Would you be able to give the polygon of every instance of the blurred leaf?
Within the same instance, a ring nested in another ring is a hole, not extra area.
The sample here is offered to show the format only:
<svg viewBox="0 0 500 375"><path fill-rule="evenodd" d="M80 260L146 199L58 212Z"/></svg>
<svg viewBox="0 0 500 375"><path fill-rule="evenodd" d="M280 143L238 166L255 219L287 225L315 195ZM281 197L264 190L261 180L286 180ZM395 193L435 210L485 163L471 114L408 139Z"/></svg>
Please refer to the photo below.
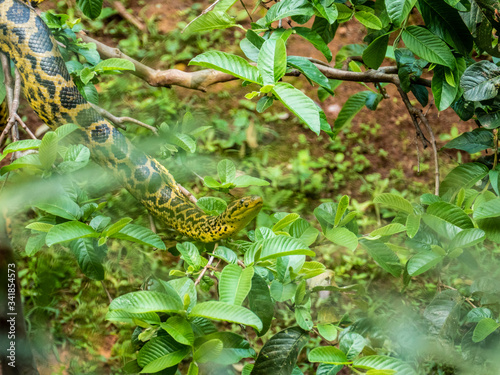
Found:
<svg viewBox="0 0 500 375"><path fill-rule="evenodd" d="M307 332L298 327L292 327L279 332L271 337L262 348L257 358L251 374L256 375L283 374L291 374L297 360L298 355L308 340L308 336Z"/></svg>
<svg viewBox="0 0 500 375"><path fill-rule="evenodd" d="M483 319L479 321L474 330L473 334L472 341L477 343L478 342L482 341L492 333L497 330L500 326L500 324L491 318L483 318Z"/></svg>

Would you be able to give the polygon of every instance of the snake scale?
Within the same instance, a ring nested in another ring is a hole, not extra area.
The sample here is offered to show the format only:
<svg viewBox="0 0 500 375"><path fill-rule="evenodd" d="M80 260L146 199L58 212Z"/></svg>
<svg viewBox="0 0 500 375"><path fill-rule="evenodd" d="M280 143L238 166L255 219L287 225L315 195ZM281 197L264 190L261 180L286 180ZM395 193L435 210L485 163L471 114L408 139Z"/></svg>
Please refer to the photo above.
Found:
<svg viewBox="0 0 500 375"><path fill-rule="evenodd" d="M111 170L122 185L156 217L177 231L194 239L204 242L214 242L231 236L248 224L258 213L262 206L262 197L252 196L239 199L229 204L224 212L217 216L207 215L182 193L173 177L164 166L132 145L128 139L94 110L78 91L68 72L55 40L47 26L31 7L19 0L0 0L0 50L12 59L21 76L24 96L41 119L52 128L68 123L80 125L81 142L91 150L92 159L98 164Z"/></svg>

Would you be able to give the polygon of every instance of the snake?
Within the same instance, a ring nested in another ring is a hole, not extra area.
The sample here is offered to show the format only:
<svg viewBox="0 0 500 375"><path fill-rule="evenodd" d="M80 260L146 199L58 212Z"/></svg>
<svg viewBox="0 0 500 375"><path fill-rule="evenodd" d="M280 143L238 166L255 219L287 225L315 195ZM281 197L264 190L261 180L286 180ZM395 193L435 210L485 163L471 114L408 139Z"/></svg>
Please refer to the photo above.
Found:
<svg viewBox="0 0 500 375"><path fill-rule="evenodd" d="M117 180L156 218L181 234L205 243L215 242L232 236L246 226L259 212L263 204L262 198L254 195L235 200L227 205L226 209L219 215L208 215L188 198L180 189L174 178L160 162L138 149L106 119L93 109L81 94L69 74L55 39L47 26L28 2L17 0L0 0L0 51L11 59L20 74L23 88L23 94L40 119L53 129L68 123L79 125L78 135L80 142L89 148L92 160L99 165L110 170Z"/></svg>

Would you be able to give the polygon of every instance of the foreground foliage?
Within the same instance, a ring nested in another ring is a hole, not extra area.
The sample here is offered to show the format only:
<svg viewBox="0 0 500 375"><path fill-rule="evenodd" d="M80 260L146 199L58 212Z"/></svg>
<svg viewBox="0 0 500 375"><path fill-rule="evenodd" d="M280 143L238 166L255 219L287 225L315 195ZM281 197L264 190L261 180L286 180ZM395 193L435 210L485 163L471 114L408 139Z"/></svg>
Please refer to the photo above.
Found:
<svg viewBox="0 0 500 375"><path fill-rule="evenodd" d="M498 2L430 0L340 3L329 0L283 0L272 5L246 32L239 46L247 58L220 51L207 51L193 58L190 64L229 73L251 88L246 99L259 98L255 109L262 113L279 101L317 135L323 132L333 139L365 105L373 111L384 97L384 84L393 83L426 106L429 100L422 73L432 73L431 91L438 110L452 107L463 121L473 118L480 127L455 138L445 146L473 154L486 151L477 161L457 166L442 179L437 195L426 193L410 200L395 192L376 194L373 203L388 223L364 234L357 225L363 214L352 209L351 199L345 195L310 208L304 216L271 208L258 217L256 228L240 238L209 245L158 234L126 217L110 218L105 202L95 203L84 173L76 183L66 183L54 194L31 204L38 217L26 226L32 233L24 251L31 257L46 247L62 246L71 250L84 274L92 280L104 280L107 248L126 241L167 251L181 259L165 277L149 276L140 290L120 294L110 303L106 318L109 322L131 324L129 350L123 352L126 373L233 374L236 368L244 374L338 374L343 368L368 374L487 373L498 368L500 296L498 262L500 235L500 198L497 129L500 125L498 97L498 45L491 31L498 28ZM380 67L386 57L396 61L398 81L378 81L376 88L354 94L345 103L332 128L320 107L299 89L282 79L294 69L318 87L320 100L334 94L341 81L329 79L312 61L300 56L287 56L286 44L294 33L310 42L330 62L334 58L328 46L340 24L354 19L368 29L363 43L343 47L335 58L335 66L360 75ZM7 145L2 155L34 148L38 153L26 155L0 170L3 178L22 169L50 185L51 178L88 170L89 150L83 145L66 145L63 140L75 127L69 124L45 135L41 141L20 141ZM74 40L69 51L85 57L84 64L68 57L68 67L87 99L97 104L98 94L94 86L102 74L135 69L118 58L102 61L93 48L77 41L78 23L63 16L47 13L44 19L64 41ZM366 254L373 265L370 280L354 279L346 284L337 280L324 252L342 248L346 257ZM180 125L158 127L165 140L160 153L187 155L196 151L196 138L208 129L196 129L189 114ZM205 176L204 186L219 192L250 186L258 191L270 182L237 173L232 161L223 159L217 166L218 177ZM238 26L228 13L236 1L222 1L191 23L185 31L193 33ZM227 207L224 199L203 197L197 204L208 213L217 214ZM94 19L99 13L93 1L82 1L82 11ZM426 26L410 25L415 6ZM300 26L282 27L288 18ZM389 46L390 34L396 40Z"/></svg>

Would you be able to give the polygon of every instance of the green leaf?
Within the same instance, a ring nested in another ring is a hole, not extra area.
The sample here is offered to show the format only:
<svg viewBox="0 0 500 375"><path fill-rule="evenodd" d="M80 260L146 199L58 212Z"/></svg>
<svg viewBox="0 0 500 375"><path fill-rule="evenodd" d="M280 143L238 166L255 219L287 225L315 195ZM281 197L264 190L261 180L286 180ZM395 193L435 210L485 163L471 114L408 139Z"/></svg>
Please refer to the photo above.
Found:
<svg viewBox="0 0 500 375"><path fill-rule="evenodd" d="M137 356L137 361L140 366L143 367L141 373L154 373L175 365L181 362L184 357L191 351L190 347L177 343L171 336L158 336L160 337L155 337L150 340L142 347Z"/></svg>
<svg viewBox="0 0 500 375"><path fill-rule="evenodd" d="M104 280L104 269L102 263L105 257L107 248L104 246L99 246L96 240L92 238L80 238L70 242L69 247L75 256L82 271L88 278L95 280Z"/></svg>
<svg viewBox="0 0 500 375"><path fill-rule="evenodd" d="M60 140L73 132L78 129L80 129L80 127L78 125L70 123L63 125L55 129L55 132Z"/></svg>
<svg viewBox="0 0 500 375"><path fill-rule="evenodd" d="M196 345L200 345L200 342L205 342L216 339L222 342L223 346L222 350L217 358L212 358L211 362L227 365L239 362L241 359L255 356L255 351L250 346L249 342L239 335L231 332L214 332L196 340Z"/></svg>
<svg viewBox="0 0 500 375"><path fill-rule="evenodd" d="M301 91L293 87L291 84L283 82L278 82L272 89L273 94L293 113L314 132L319 136L320 128L320 115L319 117L320 110L312 100Z"/></svg>
<svg viewBox="0 0 500 375"><path fill-rule="evenodd" d="M387 47L389 40L389 34L383 34L371 42L368 47L364 50L362 55L363 61L369 68L374 69L378 69L383 62L386 55Z"/></svg>
<svg viewBox="0 0 500 375"><path fill-rule="evenodd" d="M379 237L387 236L391 236L391 235L405 231L406 229L405 225L398 223L392 223L377 229L371 232L370 235L372 237L381 236Z"/></svg>
<svg viewBox="0 0 500 375"><path fill-rule="evenodd" d="M280 220L272 227L272 231L276 232L280 231L300 218L300 214L292 213L287 215Z"/></svg>
<svg viewBox="0 0 500 375"><path fill-rule="evenodd" d="M185 242L181 243L177 243L176 248L182 256L182 258L188 265L193 267L195 271L199 270L203 266L203 262L198 249L193 243L189 242Z"/></svg>
<svg viewBox="0 0 500 375"><path fill-rule="evenodd" d="M421 251L408 260L407 269L409 276L416 276L429 270L442 261L443 257L437 254L432 251Z"/></svg>
<svg viewBox="0 0 500 375"><path fill-rule="evenodd" d="M309 331L313 328L314 324L312 318L310 310L310 308L301 306L296 306L295 309L294 313L297 324L303 329L307 331Z"/></svg>
<svg viewBox="0 0 500 375"><path fill-rule="evenodd" d="M132 221L132 219L127 217L125 217L116 222L107 228L103 233L104 236L111 236L116 233L117 233L121 230L128 224Z"/></svg>
<svg viewBox="0 0 500 375"><path fill-rule="evenodd" d="M361 245L366 249L368 253L376 262L380 267L394 276L397 277L401 274L402 268L401 264L397 255L385 244L379 241L371 241L362 239L364 240L360 240Z"/></svg>
<svg viewBox="0 0 500 375"><path fill-rule="evenodd" d="M213 255L217 258L221 259L228 263L236 264L238 259L236 253L230 249L226 247L222 246L218 246L216 250L214 251Z"/></svg>
<svg viewBox="0 0 500 375"><path fill-rule="evenodd" d="M273 104L274 100L272 96L262 96L257 103L256 108L256 109L258 113L262 113L267 109Z"/></svg>
<svg viewBox="0 0 500 375"><path fill-rule="evenodd" d="M446 144L443 148L453 149L457 149L465 151L472 154L486 149L494 147L493 142L493 135L492 131L482 128L477 128L469 132L465 132L460 135Z"/></svg>
<svg viewBox="0 0 500 375"><path fill-rule="evenodd" d="M286 65L287 59L285 42L280 38L276 39L269 39L264 42L260 50L258 58L257 67L260 73L264 85L272 85L280 80L284 75L286 71Z"/></svg>
<svg viewBox="0 0 500 375"><path fill-rule="evenodd" d="M437 295L427 307L424 312L424 317L429 320L435 333L439 333L445 336L451 336L455 335L457 325L461 316L462 303L463 299L459 292L452 290L445 290Z"/></svg>
<svg viewBox="0 0 500 375"><path fill-rule="evenodd" d="M162 250L166 249L165 245L159 236L148 228L139 225L129 224L122 228L119 232L109 236L109 237L126 240L148 246L154 247Z"/></svg>
<svg viewBox="0 0 500 375"><path fill-rule="evenodd" d="M198 375L199 373L199 369L196 363L195 362L191 362L188 370L187 375Z"/></svg>
<svg viewBox="0 0 500 375"><path fill-rule="evenodd" d="M77 3L79 7L85 15L86 16L92 19L93 19L97 18L100 14L102 9L103 1L104 0L77 0Z"/></svg>
<svg viewBox="0 0 500 375"><path fill-rule="evenodd" d="M324 236L334 243L338 245L343 246L347 248L352 251L355 251L358 245L358 239L356 235L348 229L344 227L338 227L332 228L327 230Z"/></svg>
<svg viewBox="0 0 500 375"><path fill-rule="evenodd" d="M195 141L190 135L181 133L176 133L173 137L173 143L178 146L182 148L183 150L187 152L194 153L196 150L196 143Z"/></svg>
<svg viewBox="0 0 500 375"><path fill-rule="evenodd" d="M406 231L409 238L413 238L417 233L420 227L420 225L421 215L409 214L406 221Z"/></svg>
<svg viewBox="0 0 500 375"><path fill-rule="evenodd" d="M0 173L0 177L10 171L18 169L23 168L39 171L42 166L40 162L39 155L37 154L30 154L19 157L21 158L16 159L8 165L1 168Z"/></svg>
<svg viewBox="0 0 500 375"><path fill-rule="evenodd" d="M308 28L302 27L293 27L293 30L299 35L310 42L310 43L324 55L328 62L332 61L333 56L328 46L321 37L321 36L314 31Z"/></svg>
<svg viewBox="0 0 500 375"><path fill-rule="evenodd" d="M369 369L388 370L393 370L397 371L397 375L417 375L417 373L410 365L399 359L387 356L377 355L371 355L369 356L365 356L357 359L353 361L353 366L357 368Z"/></svg>
<svg viewBox="0 0 500 375"><path fill-rule="evenodd" d="M222 184L229 182L229 183L233 183L235 179L236 173L236 168L233 162L227 159L223 159L225 160L220 161L217 166L218 174L220 180Z"/></svg>
<svg viewBox="0 0 500 375"><path fill-rule="evenodd" d="M332 341L336 340L338 333L337 327L335 325L331 324L318 324L317 327L319 333L324 339L328 341Z"/></svg>
<svg viewBox="0 0 500 375"><path fill-rule="evenodd" d="M191 326L189 322L184 318L180 316L172 316L159 326L163 329L178 342L182 344L192 346L194 342L194 334Z"/></svg>
<svg viewBox="0 0 500 375"><path fill-rule="evenodd" d="M500 198L495 198L497 199L490 200L486 202L482 202L475 207L474 206L473 219L480 219L491 218L500 216Z"/></svg>
<svg viewBox="0 0 500 375"><path fill-rule="evenodd" d="M362 91L364 92L359 92L349 97L343 106L339 113L334 126L336 133L338 133L344 126L349 124L354 117L364 106L367 98L370 92L368 91Z"/></svg>
<svg viewBox="0 0 500 375"><path fill-rule="evenodd" d="M269 238L255 242L245 253L244 261L246 266L253 265L255 262L278 258L290 255L302 255L315 256L315 253L297 239L283 235L279 235L273 238Z"/></svg>
<svg viewBox="0 0 500 375"><path fill-rule="evenodd" d="M454 195L462 188L466 189L470 188L487 175L489 171L488 167L480 163L467 163L458 166L448 173L448 174L442 182L439 189L439 195L446 200L451 200Z"/></svg>
<svg viewBox="0 0 500 375"><path fill-rule="evenodd" d="M406 199L398 195L389 193L384 193L375 197L374 202L394 209L397 211L401 211L408 214L413 214L413 207L411 203Z"/></svg>
<svg viewBox="0 0 500 375"><path fill-rule="evenodd" d="M80 144L78 145L70 145L64 155L64 161L59 164L58 168L64 173L68 173L80 169L84 167L88 164L90 157L90 150L85 146Z"/></svg>
<svg viewBox="0 0 500 375"><path fill-rule="evenodd" d="M231 27L236 25L235 19L231 17L224 11L214 9L214 10L201 15L192 22L185 28L184 32L188 33L193 33L213 30L218 29L223 29Z"/></svg>
<svg viewBox="0 0 500 375"><path fill-rule="evenodd" d="M6 146L3 151L3 155L6 155L13 152L22 151L33 149L38 149L40 146L42 141L40 140L36 140L30 139L28 140L22 140L14 142Z"/></svg>
<svg viewBox="0 0 500 375"><path fill-rule="evenodd" d="M461 54L467 56L472 49L473 41L471 34L467 27L462 20L459 12L442 0L419 0L419 10L429 30L442 39L450 45Z"/></svg>
<svg viewBox="0 0 500 375"><path fill-rule="evenodd" d="M237 265L233 264L228 264L223 270L220 277L219 286L219 291L220 301L223 302L239 306L241 305L248 294L252 286L252 278L254 274L254 270L253 267L248 267L244 269Z"/></svg>
<svg viewBox="0 0 500 375"><path fill-rule="evenodd" d="M266 375L273 374L280 375L291 374L295 365L298 356L303 347L307 343L309 337L307 332L298 327L291 327L280 332L270 338L262 348L257 358L251 375Z"/></svg>
<svg viewBox="0 0 500 375"><path fill-rule="evenodd" d="M265 334L269 329L271 325L274 314L274 304L271 298L269 288L267 283L258 273L254 273L251 283L251 288L248 294L248 301L250 310L256 314L262 322L262 329L258 333L259 337Z"/></svg>
<svg viewBox="0 0 500 375"><path fill-rule="evenodd" d="M367 343L367 341L364 337L357 333L351 332L347 332L342 336L339 347L341 351L345 353L348 360L351 360L358 356L362 351Z"/></svg>
<svg viewBox="0 0 500 375"><path fill-rule="evenodd" d="M135 65L131 61L120 58L109 58L98 63L93 69L97 72L101 72L119 70L128 70L135 71Z"/></svg>
<svg viewBox="0 0 500 375"><path fill-rule="evenodd" d="M434 73L432 79L432 90L438 110L442 111L449 107L455 100L459 89L456 83L453 87L446 79L450 73L452 77L454 75L450 70L450 68L437 65L434 69Z"/></svg>
<svg viewBox="0 0 500 375"><path fill-rule="evenodd" d="M318 367L316 374L317 375L334 375L338 374L341 369L345 366L343 365L333 365L329 364L321 363Z"/></svg>
<svg viewBox="0 0 500 375"><path fill-rule="evenodd" d="M221 340L216 339L212 339L203 343L193 354L193 360L198 363L202 363L211 362L217 358L221 353L223 348L223 344Z"/></svg>
<svg viewBox="0 0 500 375"><path fill-rule="evenodd" d="M337 19L338 15L338 12L335 3L331 0L323 0L321 1L317 1L313 2L313 5L316 10L321 14L321 16L327 20L329 24L333 24Z"/></svg>
<svg viewBox="0 0 500 375"><path fill-rule="evenodd" d="M324 347L318 347L311 350L308 355L308 360L311 362L319 362L329 364L345 364L349 363L349 362L344 352L337 348L333 346L328 346Z"/></svg>
<svg viewBox="0 0 500 375"><path fill-rule="evenodd" d="M262 323L258 317L251 311L243 307L222 302L210 301L208 302L198 303L191 311L189 315L190 318L195 317L202 317L213 320L224 321L246 325L254 328L259 331L262 330Z"/></svg>
<svg viewBox="0 0 500 375"><path fill-rule="evenodd" d="M36 254L45 244L45 237L46 237L45 233L39 233L35 235L32 235L29 237L25 247L25 251L28 256L32 256Z"/></svg>
<svg viewBox="0 0 500 375"><path fill-rule="evenodd" d="M184 278L176 279L171 280L166 283L166 286L173 288L169 290L176 293L179 296L180 300L184 302L184 309L190 310L196 305L197 301L197 293L196 288L194 284L194 281L189 278L185 277ZM186 303L187 299L189 302L186 307Z"/></svg>
<svg viewBox="0 0 500 375"><path fill-rule="evenodd" d="M338 226L344 216L345 213L349 205L349 197L345 194L339 201L335 215L334 224L335 227Z"/></svg>
<svg viewBox="0 0 500 375"><path fill-rule="evenodd" d="M54 225L52 224L40 222L35 222L27 225L25 228L41 232L48 232Z"/></svg>
<svg viewBox="0 0 500 375"><path fill-rule="evenodd" d="M359 11L355 12L354 17L362 24L366 27L371 29L378 30L382 29L382 24L379 18L373 14L369 12L365 11Z"/></svg>
<svg viewBox="0 0 500 375"><path fill-rule="evenodd" d="M47 246L51 246L58 243L69 241L79 238L92 237L97 237L98 233L90 226L80 222L76 221L70 221L64 223L53 226L47 233L46 242Z"/></svg>
<svg viewBox="0 0 500 375"><path fill-rule="evenodd" d="M470 101L478 101L492 99L498 94L498 88L500 84L500 68L496 65L486 60L483 60L473 64L466 69L461 78L460 83L461 86L464 91L464 99Z"/></svg>
<svg viewBox="0 0 500 375"><path fill-rule="evenodd" d="M472 339L472 341L476 343L482 341L492 333L497 330L500 326L496 321L490 318L485 318L480 320L474 329Z"/></svg>
<svg viewBox="0 0 500 375"><path fill-rule="evenodd" d="M409 26L402 32L402 37L403 41L407 47L409 49L418 56L430 62L449 67L450 69L454 69L455 65L455 59L450 49L443 41L426 29L416 26Z"/></svg>
<svg viewBox="0 0 500 375"><path fill-rule="evenodd" d="M277 21L286 17L291 17L297 15L308 17L312 16L314 14L314 10L310 4L308 4L306 0L296 0L292 1L286 0L288 1L282 1L273 5L267 12L266 16L257 22L258 24L267 28L273 22Z"/></svg>
<svg viewBox="0 0 500 375"><path fill-rule="evenodd" d="M115 298L111 303L109 307L109 311L119 310L131 313L148 313L155 312L176 313L183 310L183 304L178 294L171 293L169 294L152 291L138 291L136 292L132 292Z"/></svg>
<svg viewBox="0 0 500 375"><path fill-rule="evenodd" d="M70 220L77 220L81 217L80 206L67 196L63 195L60 195L53 198L49 202L39 203L35 204L34 206L52 215L61 217Z"/></svg>
<svg viewBox="0 0 500 375"><path fill-rule="evenodd" d="M322 87L326 90L332 95L334 94L331 88L330 82L326 76L308 59L304 57L300 56L287 56L287 64L297 69L301 72L311 81L316 83Z"/></svg>
<svg viewBox="0 0 500 375"><path fill-rule="evenodd" d="M389 18L396 27L400 27L402 23L408 16L416 2L416 0L385 0L385 4Z"/></svg>
<svg viewBox="0 0 500 375"><path fill-rule="evenodd" d="M436 216L462 229L473 228L474 226L470 218L461 208L449 203L445 202L435 202L430 205L427 209L427 214Z"/></svg>
<svg viewBox="0 0 500 375"><path fill-rule="evenodd" d="M217 51L210 51L199 55L190 61L189 65L195 65L210 68L230 74L236 77L253 83L262 84L262 80L260 77L258 68L251 65L244 59L238 56Z"/></svg>
<svg viewBox="0 0 500 375"><path fill-rule="evenodd" d="M39 156L40 162L43 168L47 170L51 168L55 161L57 156L58 144L58 137L55 132L49 131L44 136L41 142L39 149Z"/></svg>
<svg viewBox="0 0 500 375"><path fill-rule="evenodd" d="M466 319L466 323L477 323L484 318L490 318L494 317L490 309L482 307L477 307L479 308L474 308L467 313Z"/></svg>
<svg viewBox="0 0 500 375"><path fill-rule="evenodd" d="M480 229L476 228L472 228L470 229L466 229L460 232L455 236L450 244L450 249L458 248L467 247L473 246L484 241L486 235L484 231ZM500 212L499 215L500 217Z"/></svg>
<svg viewBox="0 0 500 375"><path fill-rule="evenodd" d="M236 177L233 183L234 183L235 187L240 187L240 188L244 187L253 186L267 186L271 184L269 182L262 179L247 175L241 175Z"/></svg>
<svg viewBox="0 0 500 375"><path fill-rule="evenodd" d="M216 216L220 214L226 210L227 206L226 202L220 198L212 197L201 197L195 204L202 209L206 214Z"/></svg>

